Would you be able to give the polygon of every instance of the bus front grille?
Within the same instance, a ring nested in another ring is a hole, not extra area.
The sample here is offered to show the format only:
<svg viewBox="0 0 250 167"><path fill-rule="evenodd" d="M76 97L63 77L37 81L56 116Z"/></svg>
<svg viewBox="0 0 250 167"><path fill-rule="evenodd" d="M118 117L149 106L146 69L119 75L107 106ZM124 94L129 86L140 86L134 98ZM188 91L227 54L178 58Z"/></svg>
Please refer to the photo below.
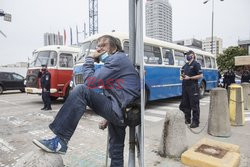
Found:
<svg viewBox="0 0 250 167"><path fill-rule="evenodd" d="M79 74L75 75L75 83L76 85L81 84L83 84L83 75L82 74Z"/></svg>

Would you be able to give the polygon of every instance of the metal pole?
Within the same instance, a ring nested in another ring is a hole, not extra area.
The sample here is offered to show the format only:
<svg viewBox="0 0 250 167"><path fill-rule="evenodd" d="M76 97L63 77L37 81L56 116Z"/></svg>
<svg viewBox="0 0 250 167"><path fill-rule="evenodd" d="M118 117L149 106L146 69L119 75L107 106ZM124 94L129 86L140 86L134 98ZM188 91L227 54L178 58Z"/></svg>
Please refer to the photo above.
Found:
<svg viewBox="0 0 250 167"><path fill-rule="evenodd" d="M211 52L213 55L213 34L214 20L214 0L212 0L212 28L211 41Z"/></svg>
<svg viewBox="0 0 250 167"><path fill-rule="evenodd" d="M140 137L139 144L140 142L140 154L139 158L140 164L141 167L144 167L144 107L145 107L144 103L145 97L145 79L144 60L144 51L143 32L143 0L137 0L137 4L136 8L137 10L136 31L136 63L139 63L140 67L140 71L141 95L141 123L139 131Z"/></svg>
<svg viewBox="0 0 250 167"><path fill-rule="evenodd" d="M136 34L135 19L136 15L135 14L135 0L129 0L129 57L130 59L133 63L135 66L135 62L136 50L135 43L136 37L135 39ZM135 167L135 127L129 127L129 152L128 167Z"/></svg>

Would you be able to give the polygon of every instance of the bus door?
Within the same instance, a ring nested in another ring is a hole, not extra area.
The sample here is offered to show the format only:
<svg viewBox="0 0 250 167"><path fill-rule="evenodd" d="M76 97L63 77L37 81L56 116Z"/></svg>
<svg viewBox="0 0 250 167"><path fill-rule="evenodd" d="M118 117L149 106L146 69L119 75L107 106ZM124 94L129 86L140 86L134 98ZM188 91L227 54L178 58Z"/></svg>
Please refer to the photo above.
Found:
<svg viewBox="0 0 250 167"><path fill-rule="evenodd" d="M63 92L62 92L67 83L71 80L73 70L74 60L74 55L71 53L60 53L59 56L58 72L57 81L58 81L57 84L58 91L59 93L63 93ZM64 93L65 94L65 91Z"/></svg>

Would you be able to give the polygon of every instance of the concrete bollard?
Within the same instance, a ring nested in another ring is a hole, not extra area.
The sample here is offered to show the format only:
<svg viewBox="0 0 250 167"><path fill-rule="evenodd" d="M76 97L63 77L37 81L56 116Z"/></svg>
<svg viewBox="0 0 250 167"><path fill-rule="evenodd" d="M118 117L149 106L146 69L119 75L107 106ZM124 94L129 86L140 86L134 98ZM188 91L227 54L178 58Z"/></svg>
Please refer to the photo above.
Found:
<svg viewBox="0 0 250 167"><path fill-rule="evenodd" d="M243 92L244 104L244 109L246 110L250 109L250 102L249 104L250 98L250 83L245 82L241 84L242 88L243 88Z"/></svg>
<svg viewBox="0 0 250 167"><path fill-rule="evenodd" d="M20 158L15 165L15 167L64 167L63 161L62 157L58 154L48 153L43 151L39 149L35 149L34 151L29 152Z"/></svg>
<svg viewBox="0 0 250 167"><path fill-rule="evenodd" d="M228 101L227 90L223 88L215 88L211 90L210 95L210 105L209 109L208 126L208 134L213 135L211 136L226 137L230 137L231 135L230 119L229 114Z"/></svg>
<svg viewBox="0 0 250 167"><path fill-rule="evenodd" d="M229 86L230 91L229 100L229 105L230 119L231 125L239 126L240 125L244 125L245 123L244 105L243 97L243 93L241 85L233 84Z"/></svg>
<svg viewBox="0 0 250 167"><path fill-rule="evenodd" d="M179 111L167 111L166 114L160 144L158 151L159 155L165 157L167 156L172 157L180 157L183 152L187 150L187 145L186 128L184 116L183 112Z"/></svg>

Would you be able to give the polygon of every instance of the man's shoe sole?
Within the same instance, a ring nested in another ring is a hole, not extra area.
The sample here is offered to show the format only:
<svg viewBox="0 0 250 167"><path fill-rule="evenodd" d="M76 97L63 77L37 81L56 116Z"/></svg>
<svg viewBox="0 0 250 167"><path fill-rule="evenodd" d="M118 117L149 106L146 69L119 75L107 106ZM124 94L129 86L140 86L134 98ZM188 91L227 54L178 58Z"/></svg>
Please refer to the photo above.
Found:
<svg viewBox="0 0 250 167"><path fill-rule="evenodd" d="M35 139L34 138L32 142L38 147L47 152L52 153L58 153L63 155L67 154L64 152L59 152L61 151L56 152L51 150L37 140Z"/></svg>

